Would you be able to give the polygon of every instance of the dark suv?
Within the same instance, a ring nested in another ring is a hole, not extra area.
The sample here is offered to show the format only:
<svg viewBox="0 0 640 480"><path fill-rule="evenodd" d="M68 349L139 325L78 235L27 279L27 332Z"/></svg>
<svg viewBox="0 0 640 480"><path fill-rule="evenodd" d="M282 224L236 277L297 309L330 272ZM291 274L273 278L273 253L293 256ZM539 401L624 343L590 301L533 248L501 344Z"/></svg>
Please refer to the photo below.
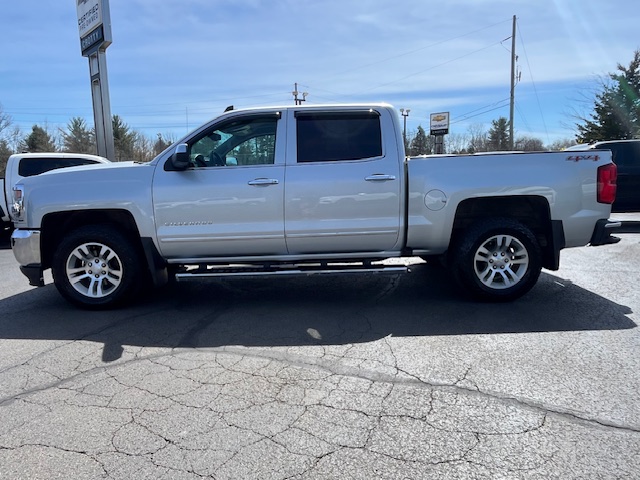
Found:
<svg viewBox="0 0 640 480"><path fill-rule="evenodd" d="M603 150L611 150L614 162L617 166L618 170L616 202L615 200L612 210L616 212L640 211L640 139L634 140L624 140L604 141L596 142L592 144L572 147L570 150L598 149Z"/></svg>

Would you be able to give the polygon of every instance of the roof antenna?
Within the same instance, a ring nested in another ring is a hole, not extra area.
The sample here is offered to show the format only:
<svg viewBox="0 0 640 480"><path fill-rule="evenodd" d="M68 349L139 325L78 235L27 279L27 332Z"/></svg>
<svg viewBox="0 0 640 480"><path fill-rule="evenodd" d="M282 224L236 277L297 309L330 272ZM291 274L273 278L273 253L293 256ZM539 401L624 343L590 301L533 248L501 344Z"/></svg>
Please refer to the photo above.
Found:
<svg viewBox="0 0 640 480"><path fill-rule="evenodd" d="M225 112L233 111L235 106L231 105L227 107L226 108L224 111Z"/></svg>

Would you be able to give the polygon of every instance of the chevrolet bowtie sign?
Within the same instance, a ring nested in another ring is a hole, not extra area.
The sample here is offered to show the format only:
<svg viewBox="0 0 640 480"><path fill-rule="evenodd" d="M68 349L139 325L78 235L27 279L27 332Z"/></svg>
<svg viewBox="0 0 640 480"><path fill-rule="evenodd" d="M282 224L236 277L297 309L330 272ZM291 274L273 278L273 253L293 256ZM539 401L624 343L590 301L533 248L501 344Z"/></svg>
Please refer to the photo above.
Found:
<svg viewBox="0 0 640 480"><path fill-rule="evenodd" d="M430 115L430 134L435 136L449 134L449 112L443 112L441 113L434 113Z"/></svg>

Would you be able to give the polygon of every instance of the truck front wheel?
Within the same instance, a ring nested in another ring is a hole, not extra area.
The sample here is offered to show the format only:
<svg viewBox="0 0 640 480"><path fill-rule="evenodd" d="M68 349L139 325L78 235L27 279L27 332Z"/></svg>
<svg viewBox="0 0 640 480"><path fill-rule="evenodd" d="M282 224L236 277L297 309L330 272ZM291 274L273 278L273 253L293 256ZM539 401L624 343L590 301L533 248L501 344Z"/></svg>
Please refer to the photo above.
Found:
<svg viewBox="0 0 640 480"><path fill-rule="evenodd" d="M135 249L121 233L107 226L97 225L81 227L65 237L57 248L52 260L52 272L55 285L62 296L73 304L84 308L97 309L114 307L130 299L137 289L140 277L140 266Z"/></svg>
<svg viewBox="0 0 640 480"><path fill-rule="evenodd" d="M525 294L536 284L541 271L541 249L534 235L529 228L519 222L504 217L504 219L488 219L473 225L463 235L451 255L453 275L459 284L474 297L481 300L502 301L512 300Z"/></svg>

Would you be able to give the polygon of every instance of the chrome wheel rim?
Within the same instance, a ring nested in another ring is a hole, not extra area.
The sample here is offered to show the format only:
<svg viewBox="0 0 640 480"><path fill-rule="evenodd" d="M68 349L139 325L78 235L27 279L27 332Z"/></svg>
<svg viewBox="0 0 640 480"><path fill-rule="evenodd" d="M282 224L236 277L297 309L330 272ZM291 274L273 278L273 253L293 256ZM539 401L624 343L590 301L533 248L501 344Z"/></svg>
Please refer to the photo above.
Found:
<svg viewBox="0 0 640 480"><path fill-rule="evenodd" d="M114 292L121 283L123 276L123 263L113 249L104 244L91 242L80 245L73 250L68 257L65 268L67 278L71 286L79 293L87 297L97 299L106 297Z"/></svg>
<svg viewBox="0 0 640 480"><path fill-rule="evenodd" d="M515 237L508 235L496 235L487 239L476 251L474 257L474 271L479 281L488 288L501 290L516 286L522 279L529 268L529 255L525 246Z"/></svg>

